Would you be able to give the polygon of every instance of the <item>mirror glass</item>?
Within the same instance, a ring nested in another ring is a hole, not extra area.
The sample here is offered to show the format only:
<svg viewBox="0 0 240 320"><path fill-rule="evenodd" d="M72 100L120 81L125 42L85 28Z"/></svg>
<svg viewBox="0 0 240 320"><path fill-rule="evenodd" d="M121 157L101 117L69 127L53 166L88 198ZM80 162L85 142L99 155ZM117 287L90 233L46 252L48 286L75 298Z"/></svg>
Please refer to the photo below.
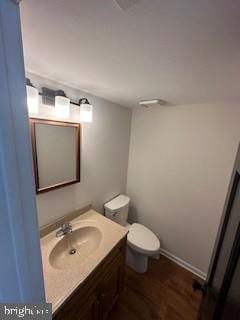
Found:
<svg viewBox="0 0 240 320"><path fill-rule="evenodd" d="M80 126L79 124L45 120L34 119L30 119L33 150L33 154L35 173L36 189L37 193L43 192L70 184L75 183L80 181Z"/></svg>

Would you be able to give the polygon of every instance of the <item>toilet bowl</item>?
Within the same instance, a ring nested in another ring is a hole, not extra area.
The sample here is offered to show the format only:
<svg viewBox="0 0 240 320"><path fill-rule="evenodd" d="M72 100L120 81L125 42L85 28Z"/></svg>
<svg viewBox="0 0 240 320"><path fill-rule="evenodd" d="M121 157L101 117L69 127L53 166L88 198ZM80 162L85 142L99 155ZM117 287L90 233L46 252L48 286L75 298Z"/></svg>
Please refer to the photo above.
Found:
<svg viewBox="0 0 240 320"><path fill-rule="evenodd" d="M156 235L150 230L144 226L137 223L133 223L129 228L129 232L127 236L127 264L131 267L136 271L140 273L143 273L147 271L148 263L148 258L159 254L160 242Z"/></svg>
<svg viewBox="0 0 240 320"><path fill-rule="evenodd" d="M159 254L160 246L160 242L157 236L149 229L142 224L136 223L131 224L127 223L128 213L130 198L124 195L120 195L104 204L105 212L105 216L118 223L126 227L129 231L127 237L127 248L126 261L127 265L137 272L142 273L146 272L148 267L148 261L149 257L154 256Z"/></svg>

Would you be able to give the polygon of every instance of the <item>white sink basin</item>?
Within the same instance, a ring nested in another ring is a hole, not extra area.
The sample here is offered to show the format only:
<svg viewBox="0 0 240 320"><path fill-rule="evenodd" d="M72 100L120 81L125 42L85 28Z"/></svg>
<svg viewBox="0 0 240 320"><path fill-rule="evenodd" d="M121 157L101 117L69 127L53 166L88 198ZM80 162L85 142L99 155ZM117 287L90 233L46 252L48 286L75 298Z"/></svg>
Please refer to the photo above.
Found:
<svg viewBox="0 0 240 320"><path fill-rule="evenodd" d="M57 269L68 269L77 267L80 264L97 250L101 242L102 238L102 234L100 230L96 227L92 226L87 226L76 229L71 233L73 234L66 235L56 244L50 253L49 257L49 261L52 266Z"/></svg>

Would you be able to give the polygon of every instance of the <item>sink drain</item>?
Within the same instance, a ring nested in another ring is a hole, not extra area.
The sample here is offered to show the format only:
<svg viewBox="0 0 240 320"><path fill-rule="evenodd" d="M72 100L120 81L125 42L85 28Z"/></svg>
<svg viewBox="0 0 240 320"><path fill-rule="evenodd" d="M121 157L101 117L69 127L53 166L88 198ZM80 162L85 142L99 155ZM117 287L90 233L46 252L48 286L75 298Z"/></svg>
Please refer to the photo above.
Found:
<svg viewBox="0 0 240 320"><path fill-rule="evenodd" d="M76 253L76 249L71 249L69 252L70 255L72 255Z"/></svg>

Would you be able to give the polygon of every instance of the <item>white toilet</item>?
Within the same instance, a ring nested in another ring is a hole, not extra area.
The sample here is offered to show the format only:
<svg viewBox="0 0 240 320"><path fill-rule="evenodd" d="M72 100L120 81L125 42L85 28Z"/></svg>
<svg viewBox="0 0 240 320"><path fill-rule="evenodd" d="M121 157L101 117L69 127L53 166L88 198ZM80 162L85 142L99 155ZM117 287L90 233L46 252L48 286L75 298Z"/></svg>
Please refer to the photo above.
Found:
<svg viewBox="0 0 240 320"><path fill-rule="evenodd" d="M105 204L104 203L105 212L105 216L110 219L117 223L122 225L129 229L129 232L127 236L127 254L126 261L127 265L137 272L142 273L146 272L148 267L148 258L151 256L155 256L159 254L160 242L157 236L150 230L141 224L135 223L131 225L127 223L128 213L130 198L125 195L120 195L115 198Z"/></svg>

